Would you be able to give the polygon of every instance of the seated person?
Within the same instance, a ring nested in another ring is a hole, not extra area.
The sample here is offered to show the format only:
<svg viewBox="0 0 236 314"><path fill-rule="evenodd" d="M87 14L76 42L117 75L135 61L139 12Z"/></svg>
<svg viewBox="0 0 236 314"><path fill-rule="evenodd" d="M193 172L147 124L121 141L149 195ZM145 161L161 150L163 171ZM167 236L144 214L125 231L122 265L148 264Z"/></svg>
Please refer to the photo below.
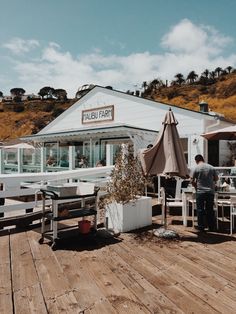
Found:
<svg viewBox="0 0 236 314"><path fill-rule="evenodd" d="M59 166L62 167L69 167L69 162L67 156L68 155L63 155L61 158L60 163L59 161Z"/></svg>
<svg viewBox="0 0 236 314"><path fill-rule="evenodd" d="M221 186L222 190L228 192L230 191L230 178L225 178L224 177L223 182Z"/></svg>
<svg viewBox="0 0 236 314"><path fill-rule="evenodd" d="M88 163L86 157L85 156L81 156L81 158L79 162L79 167L82 168L86 168Z"/></svg>
<svg viewBox="0 0 236 314"><path fill-rule="evenodd" d="M46 162L46 165L49 166L55 166L56 162L55 164L55 160L53 156L49 156Z"/></svg>
<svg viewBox="0 0 236 314"><path fill-rule="evenodd" d="M96 164L96 167L102 167L106 165L105 162L105 160L101 159L103 160L98 160Z"/></svg>

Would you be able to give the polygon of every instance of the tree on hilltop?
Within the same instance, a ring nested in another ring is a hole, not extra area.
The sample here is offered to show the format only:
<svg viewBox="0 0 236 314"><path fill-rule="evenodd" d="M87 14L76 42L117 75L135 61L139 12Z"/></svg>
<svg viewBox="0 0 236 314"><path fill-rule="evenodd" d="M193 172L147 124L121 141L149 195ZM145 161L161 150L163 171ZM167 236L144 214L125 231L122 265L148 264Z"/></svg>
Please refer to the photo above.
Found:
<svg viewBox="0 0 236 314"><path fill-rule="evenodd" d="M67 98L67 94L66 90L62 89L55 89L53 92L53 96L55 97L59 100L66 100Z"/></svg>
<svg viewBox="0 0 236 314"><path fill-rule="evenodd" d="M232 66L228 66L228 68L227 66L225 70L229 73L231 73L233 69L233 67Z"/></svg>
<svg viewBox="0 0 236 314"><path fill-rule="evenodd" d="M220 67L218 67L215 69L215 72L217 75L218 78L220 75L223 71L224 70Z"/></svg>
<svg viewBox="0 0 236 314"><path fill-rule="evenodd" d="M150 89L152 91L156 91L158 88L159 87L164 85L162 80L156 79L152 80L148 85L148 89Z"/></svg>
<svg viewBox="0 0 236 314"><path fill-rule="evenodd" d="M142 84L142 89L143 87L144 91L147 89L148 85L146 81L145 80Z"/></svg>
<svg viewBox="0 0 236 314"><path fill-rule="evenodd" d="M177 73L175 76L176 80L176 84L177 83L180 85L185 82L185 81L184 77L182 73Z"/></svg>
<svg viewBox="0 0 236 314"><path fill-rule="evenodd" d="M45 96L47 98L51 98L53 97L54 89L54 88L48 86L44 86L46 87L41 88L39 92L38 91L38 96L39 94L42 98L43 100Z"/></svg>
<svg viewBox="0 0 236 314"><path fill-rule="evenodd" d="M208 69L204 69L206 70L202 73L202 76L208 79L210 74L210 71Z"/></svg>
<svg viewBox="0 0 236 314"><path fill-rule="evenodd" d="M194 83L196 80L198 76L195 72L196 71L193 71L189 72L189 73L187 77L187 79L190 83Z"/></svg>
<svg viewBox="0 0 236 314"><path fill-rule="evenodd" d="M0 97L3 97L3 93L4 92L0 91Z"/></svg>
<svg viewBox="0 0 236 314"><path fill-rule="evenodd" d="M20 97L25 94L25 90L22 88L12 88L10 91L11 95L14 97L19 96Z"/></svg>

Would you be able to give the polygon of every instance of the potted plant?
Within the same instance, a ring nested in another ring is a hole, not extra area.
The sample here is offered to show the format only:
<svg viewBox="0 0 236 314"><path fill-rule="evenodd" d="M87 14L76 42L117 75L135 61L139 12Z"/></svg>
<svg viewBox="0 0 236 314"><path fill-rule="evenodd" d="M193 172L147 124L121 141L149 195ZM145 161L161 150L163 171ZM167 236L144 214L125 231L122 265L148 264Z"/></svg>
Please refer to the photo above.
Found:
<svg viewBox="0 0 236 314"><path fill-rule="evenodd" d="M134 155L132 146L123 144L116 158L115 166L111 174L110 180L106 187L108 195L105 199L106 220L108 220L108 227L119 232L125 232L147 226L152 224L152 206L151 197L144 197L145 185L146 180L143 174L140 162Z"/></svg>

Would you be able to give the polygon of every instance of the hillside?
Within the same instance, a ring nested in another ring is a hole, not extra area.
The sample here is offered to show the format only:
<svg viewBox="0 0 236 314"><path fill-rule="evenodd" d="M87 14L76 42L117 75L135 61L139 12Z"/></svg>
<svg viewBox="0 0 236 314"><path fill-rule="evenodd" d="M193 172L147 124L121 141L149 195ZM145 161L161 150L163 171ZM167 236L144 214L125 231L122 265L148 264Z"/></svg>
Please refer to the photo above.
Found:
<svg viewBox="0 0 236 314"><path fill-rule="evenodd" d="M144 94L145 97L158 101L179 106L183 108L199 111L199 102L203 100L207 102L209 106L209 110L215 112L219 113L224 114L225 118L231 120L236 121L236 72L219 77L215 83L207 85L201 84L197 82L190 84L176 85L167 87L163 86L156 89L150 91L146 90Z"/></svg>
<svg viewBox="0 0 236 314"><path fill-rule="evenodd" d="M0 103L0 141L6 141L27 135L35 134L49 123L65 110L71 106L76 100L75 99L64 102L60 102L55 100L36 100L26 101L23 103L18 103L8 102Z"/></svg>
<svg viewBox="0 0 236 314"><path fill-rule="evenodd" d="M143 93L143 97L193 110L199 111L199 102L203 100L208 102L209 110L215 112L222 114L228 119L236 122L236 73L235 71L226 75L223 75L216 79L214 83L206 84L200 84L199 82L170 86L167 87L162 85L154 88L147 87ZM76 99L72 99L65 102L54 100L28 100L23 103L11 103L4 102L0 103L0 141L5 141L23 136L37 133L40 130L78 100Z"/></svg>

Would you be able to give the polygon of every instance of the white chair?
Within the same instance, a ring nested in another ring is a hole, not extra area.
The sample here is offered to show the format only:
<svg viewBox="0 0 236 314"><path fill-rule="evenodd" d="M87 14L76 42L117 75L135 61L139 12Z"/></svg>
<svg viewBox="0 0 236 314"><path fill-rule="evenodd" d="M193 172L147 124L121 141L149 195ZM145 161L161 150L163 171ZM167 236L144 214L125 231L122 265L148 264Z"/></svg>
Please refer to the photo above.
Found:
<svg viewBox="0 0 236 314"><path fill-rule="evenodd" d="M217 228L218 230L219 220L218 222L219 218L219 211L221 211L222 222L223 220L224 222L225 216L225 207L230 207L231 203L231 200L229 199L223 198L219 198L219 194L218 196L216 192L216 198L217 196L216 203L216 210L217 224Z"/></svg>
<svg viewBox="0 0 236 314"><path fill-rule="evenodd" d="M182 193L182 188L181 188L183 180L177 176L176 181L175 196L173 197L166 197L165 189L163 187L160 189L161 195L160 199L162 204L162 223L165 222L165 205L167 210L168 210L171 208L181 208L183 220L183 223L186 227L187 225L186 218L186 214L183 209ZM166 205L165 203L166 201Z"/></svg>
<svg viewBox="0 0 236 314"><path fill-rule="evenodd" d="M191 203L192 217L192 224L193 228L195 224L195 219L196 203L196 196L195 192L192 193L187 196L187 216L189 216L189 211L190 205Z"/></svg>
<svg viewBox="0 0 236 314"><path fill-rule="evenodd" d="M165 225L166 227L167 222L166 215L165 211L168 211L170 207L181 207L182 210L183 202L181 201L170 201L170 198L169 201L166 197L165 189L162 187L161 186L160 193L160 198L159 198L161 205L161 214L162 218L161 219L161 223ZM171 200L173 200L172 198Z"/></svg>
<svg viewBox="0 0 236 314"><path fill-rule="evenodd" d="M168 211L171 208L181 208L182 214L183 217L183 203L182 199L181 188L183 180L184 179L182 179L178 177L177 176L176 181L175 196L172 198L170 197L166 199L166 204Z"/></svg>
<svg viewBox="0 0 236 314"><path fill-rule="evenodd" d="M230 205L230 235L232 235L234 226L234 219L236 215L236 196L231 196L230 201L231 202Z"/></svg>

